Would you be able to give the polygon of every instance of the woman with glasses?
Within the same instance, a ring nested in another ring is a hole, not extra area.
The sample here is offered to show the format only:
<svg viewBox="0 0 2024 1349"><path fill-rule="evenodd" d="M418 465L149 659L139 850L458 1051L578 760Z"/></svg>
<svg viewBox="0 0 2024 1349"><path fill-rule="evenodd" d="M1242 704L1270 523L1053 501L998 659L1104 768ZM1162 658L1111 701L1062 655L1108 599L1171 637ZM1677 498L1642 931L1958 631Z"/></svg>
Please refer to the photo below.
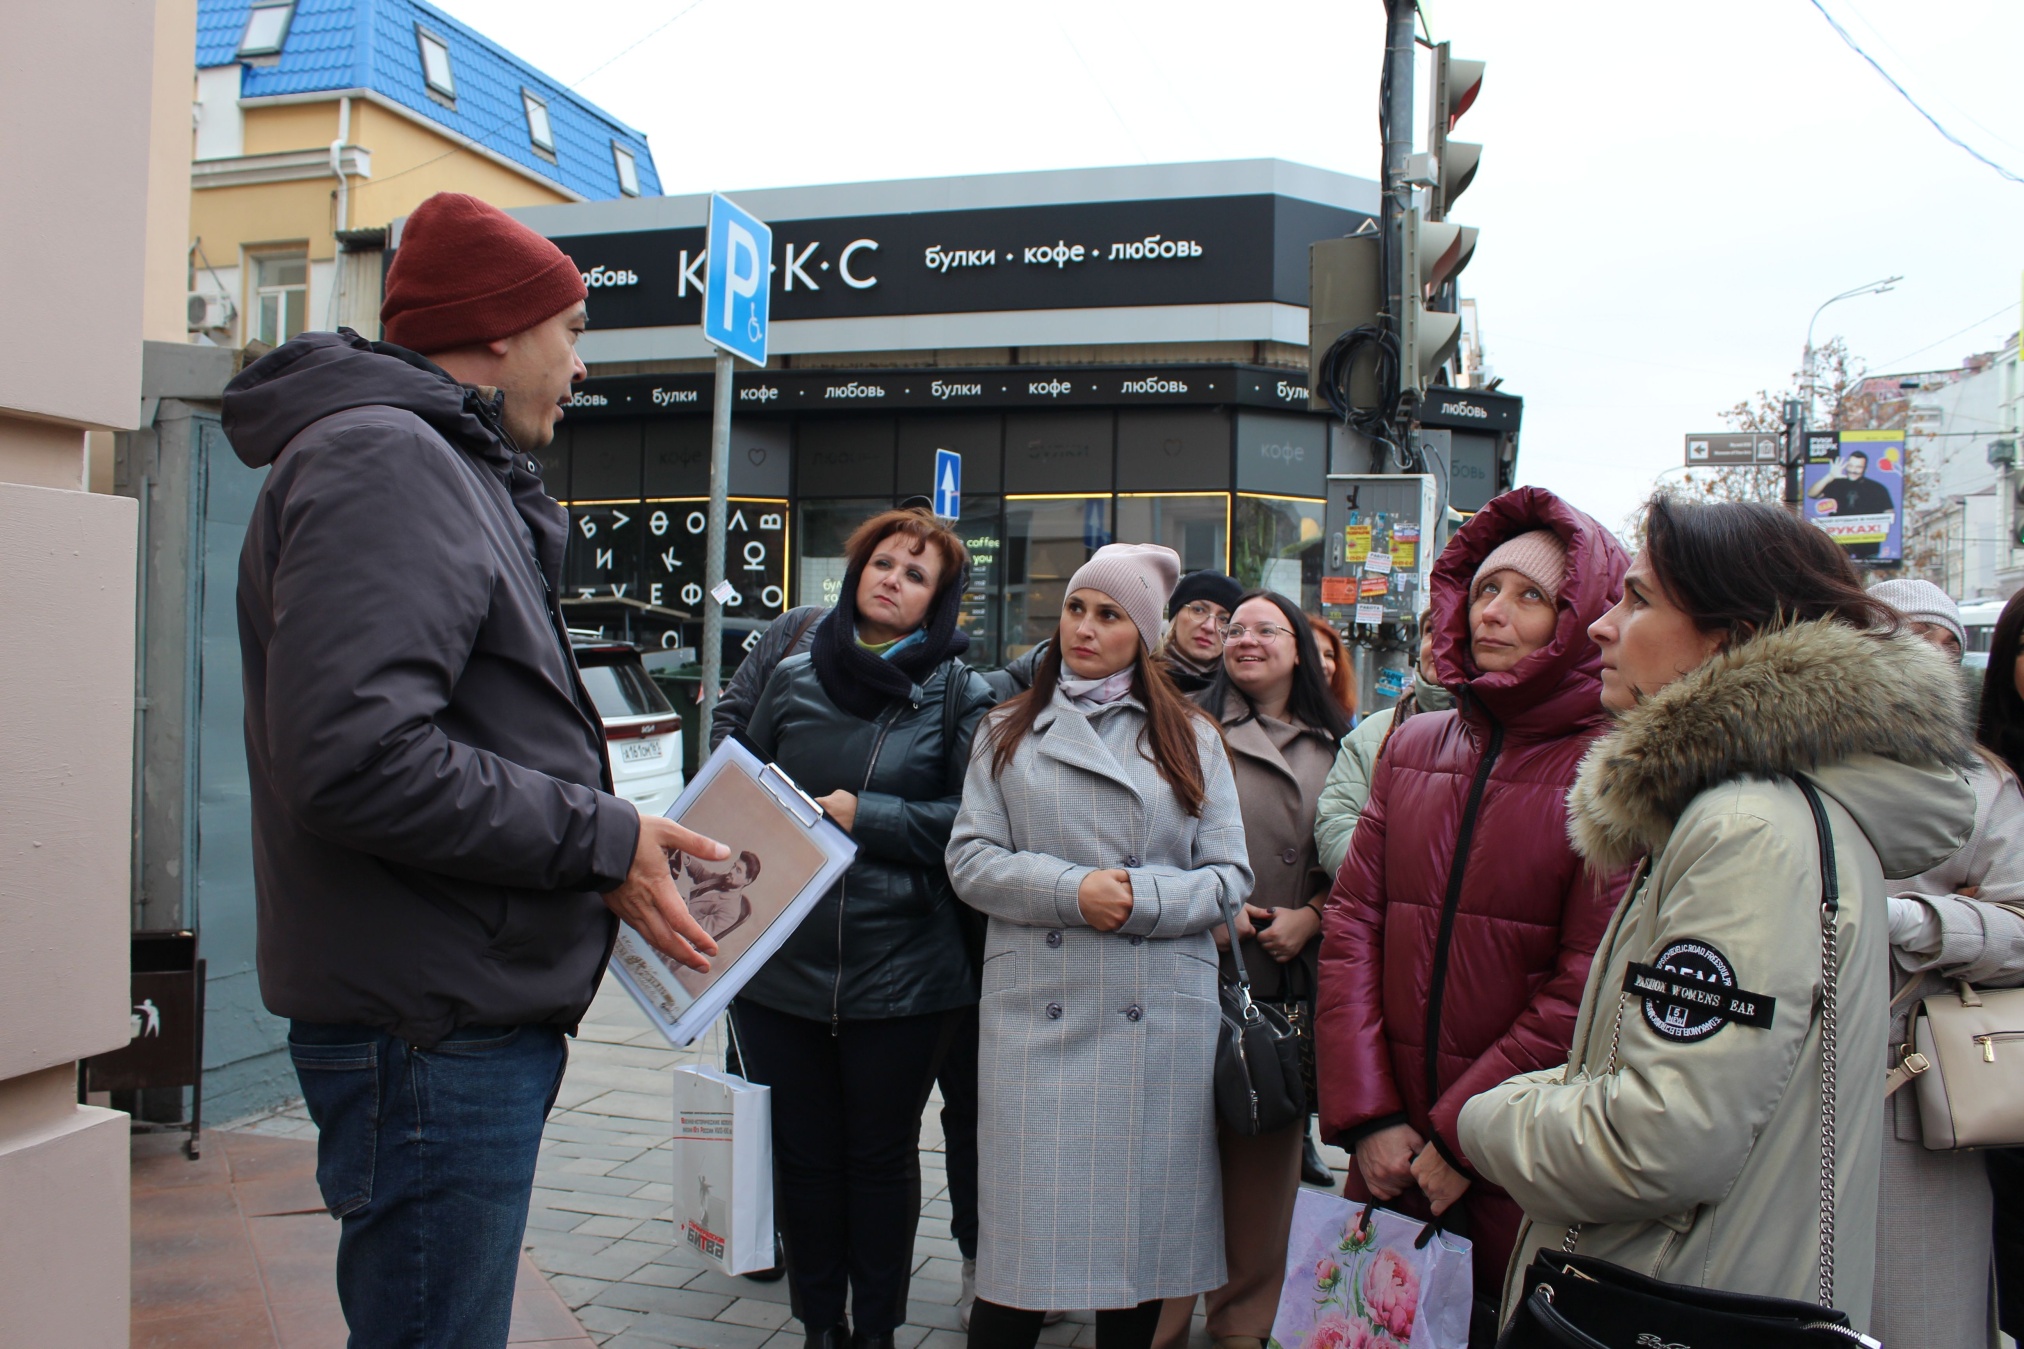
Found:
<svg viewBox="0 0 2024 1349"><path fill-rule="evenodd" d="M1548 491L1523 487L1495 499L1459 530L1433 570L1430 623L1434 672L1457 699L1454 711L1422 712L1397 727L1376 763L1371 792L1326 906L1317 1018L1322 1137L1355 1150L1344 1192L1353 1200L1380 1199L1423 1217L1437 1215L1472 1239L1478 1311L1470 1343L1492 1343L1502 1276L1523 1215L1511 1197L1476 1174L1458 1139L1456 1118L1467 1099L1514 1074L1564 1063L1592 956L1628 875L1589 867L1568 842L1566 796L1586 751L1608 725L1601 701L1601 656L1588 631L1619 595L1628 559L1610 532Z"/></svg>
<svg viewBox="0 0 2024 1349"><path fill-rule="evenodd" d="M1311 1006L1327 877L1317 862L1313 825L1317 800L1348 722L1326 683L1314 632L1296 603L1271 591L1245 593L1223 628L1223 668L1196 700L1222 725L1242 812L1246 850L1254 878L1252 893L1236 919L1242 958L1259 1000ZM1227 1281L1207 1294L1207 1333L1224 1349L1259 1349L1270 1334L1284 1274L1288 1236L1307 1132L1306 1118L1271 1133L1249 1138L1218 1125ZM1179 1349L1186 1341L1195 1298L1168 1299L1155 1345ZM1214 929L1226 974L1234 975L1226 930Z"/></svg>
<svg viewBox="0 0 2024 1349"><path fill-rule="evenodd" d="M1164 636L1156 645L1154 655L1183 694L1195 695L1207 688L1219 672L1223 646L1221 626L1228 622L1243 593L1237 582L1225 574L1199 570L1181 577L1167 608L1168 622Z"/></svg>

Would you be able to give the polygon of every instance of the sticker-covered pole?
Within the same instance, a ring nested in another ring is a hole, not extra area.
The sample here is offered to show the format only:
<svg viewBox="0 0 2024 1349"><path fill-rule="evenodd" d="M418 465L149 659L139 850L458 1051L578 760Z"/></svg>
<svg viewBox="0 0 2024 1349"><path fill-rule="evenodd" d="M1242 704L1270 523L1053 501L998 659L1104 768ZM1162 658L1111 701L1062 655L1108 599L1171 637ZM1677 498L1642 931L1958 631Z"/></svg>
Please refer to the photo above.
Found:
<svg viewBox="0 0 2024 1349"><path fill-rule="evenodd" d="M719 596L725 580L733 372L733 355L720 347L716 354L710 469L710 496L707 521L705 577L701 647L701 694L698 725L688 731L700 745L707 745L720 687L722 660L723 603Z"/></svg>

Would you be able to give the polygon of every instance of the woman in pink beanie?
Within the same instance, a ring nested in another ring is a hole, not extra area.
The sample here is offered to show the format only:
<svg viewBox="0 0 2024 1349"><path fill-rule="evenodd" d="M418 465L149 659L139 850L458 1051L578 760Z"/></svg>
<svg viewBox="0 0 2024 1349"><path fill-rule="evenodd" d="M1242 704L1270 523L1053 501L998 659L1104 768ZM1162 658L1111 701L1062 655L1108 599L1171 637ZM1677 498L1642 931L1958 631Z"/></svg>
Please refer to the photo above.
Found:
<svg viewBox="0 0 2024 1349"><path fill-rule="evenodd" d="M969 1349L1033 1349L1049 1308L1097 1308L1097 1349L1148 1349L1166 1297L1189 1298L1226 1281L1211 1079L1219 1017L1214 927L1250 894L1252 881L1234 777L1217 724L1180 694L1152 655L1179 570L1175 552L1155 545L1107 545L1070 578L1058 629L1026 692L994 711L977 738L946 860L959 897L989 916L980 1005L980 1243Z"/></svg>
<svg viewBox="0 0 2024 1349"><path fill-rule="evenodd" d="M1575 854L1567 833L1565 797L1586 749L1608 724L1600 700L1600 654L1586 630L1619 596L1628 558L1607 530L1548 491L1524 487L1494 500L1460 529L1435 566L1430 618L1434 672L1457 701L1452 711L1423 711L1392 733L1374 767L1371 794L1326 904L1320 960L1317 1030L1322 1137L1356 1153L1344 1190L1352 1200L1380 1199L1424 1217L1438 1215L1472 1238L1479 1309L1470 1343L1492 1343L1503 1271L1523 1213L1505 1193L1474 1174L1455 1127L1463 1102L1512 1075L1565 1062L1590 960L1628 877L1593 874Z"/></svg>

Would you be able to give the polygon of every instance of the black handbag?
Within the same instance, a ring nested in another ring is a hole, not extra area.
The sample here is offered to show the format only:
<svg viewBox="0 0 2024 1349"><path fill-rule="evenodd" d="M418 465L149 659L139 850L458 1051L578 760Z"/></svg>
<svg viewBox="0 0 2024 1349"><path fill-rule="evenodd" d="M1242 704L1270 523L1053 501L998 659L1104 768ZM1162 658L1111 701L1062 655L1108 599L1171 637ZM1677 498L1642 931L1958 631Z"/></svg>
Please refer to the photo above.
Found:
<svg viewBox="0 0 2024 1349"><path fill-rule="evenodd" d="M1819 1286L1818 1304L1663 1282L1607 1261L1573 1253L1581 1225L1569 1227L1560 1251L1538 1250L1525 1273L1522 1298L1496 1349L1789 1349L1845 1348L1852 1342L1879 1349L1879 1342L1852 1329L1845 1313L1834 1308L1834 1214L1837 983L1839 966L1837 920L1839 888L1829 820L1816 789L1806 777L1794 777L1814 816L1821 858L1822 978L1821 982L1822 1118ZM1629 995L1622 996L1617 1013L1619 1029ZM1606 1072L1616 1069L1614 1046Z"/></svg>
<svg viewBox="0 0 2024 1349"><path fill-rule="evenodd" d="M1302 1080L1299 1042L1284 1013L1275 1007L1253 1001L1236 928L1234 909L1225 909L1236 978L1219 977L1221 1016L1214 1070L1214 1092L1219 1116L1227 1127L1246 1137L1266 1134L1306 1119L1309 1101Z"/></svg>
<svg viewBox="0 0 2024 1349"><path fill-rule="evenodd" d="M1303 958L1298 957L1281 965L1284 997L1277 1003L1297 1041L1302 1083L1310 1112L1316 1108L1319 1097L1316 1058L1316 1000L1314 975ZM1294 988L1296 981L1306 987L1305 993L1295 993Z"/></svg>
<svg viewBox="0 0 2024 1349"><path fill-rule="evenodd" d="M1525 1273L1524 1298L1498 1343L1498 1349L1670 1349L1674 1346L1711 1349L1846 1349L1854 1342L1876 1347L1879 1343L1854 1331L1841 1311L1805 1302L1666 1283L1594 1257L1539 1251Z"/></svg>

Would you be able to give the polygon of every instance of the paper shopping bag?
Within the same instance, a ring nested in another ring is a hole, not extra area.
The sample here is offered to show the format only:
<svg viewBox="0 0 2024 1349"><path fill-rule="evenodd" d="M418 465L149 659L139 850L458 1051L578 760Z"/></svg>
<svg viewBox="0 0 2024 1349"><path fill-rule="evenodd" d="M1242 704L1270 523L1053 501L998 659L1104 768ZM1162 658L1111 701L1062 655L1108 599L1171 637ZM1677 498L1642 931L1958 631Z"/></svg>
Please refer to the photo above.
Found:
<svg viewBox="0 0 2024 1349"><path fill-rule="evenodd" d="M1287 1264L1269 1349L1467 1349L1473 1293L1470 1242L1393 1211L1355 1204L1336 1196L1304 1188L1298 1194L1289 1238Z"/></svg>
<svg viewBox="0 0 2024 1349"><path fill-rule="evenodd" d="M768 1269L775 1264L770 1089L712 1067L685 1064L674 1069L674 1156L675 1224L684 1242L728 1275Z"/></svg>

